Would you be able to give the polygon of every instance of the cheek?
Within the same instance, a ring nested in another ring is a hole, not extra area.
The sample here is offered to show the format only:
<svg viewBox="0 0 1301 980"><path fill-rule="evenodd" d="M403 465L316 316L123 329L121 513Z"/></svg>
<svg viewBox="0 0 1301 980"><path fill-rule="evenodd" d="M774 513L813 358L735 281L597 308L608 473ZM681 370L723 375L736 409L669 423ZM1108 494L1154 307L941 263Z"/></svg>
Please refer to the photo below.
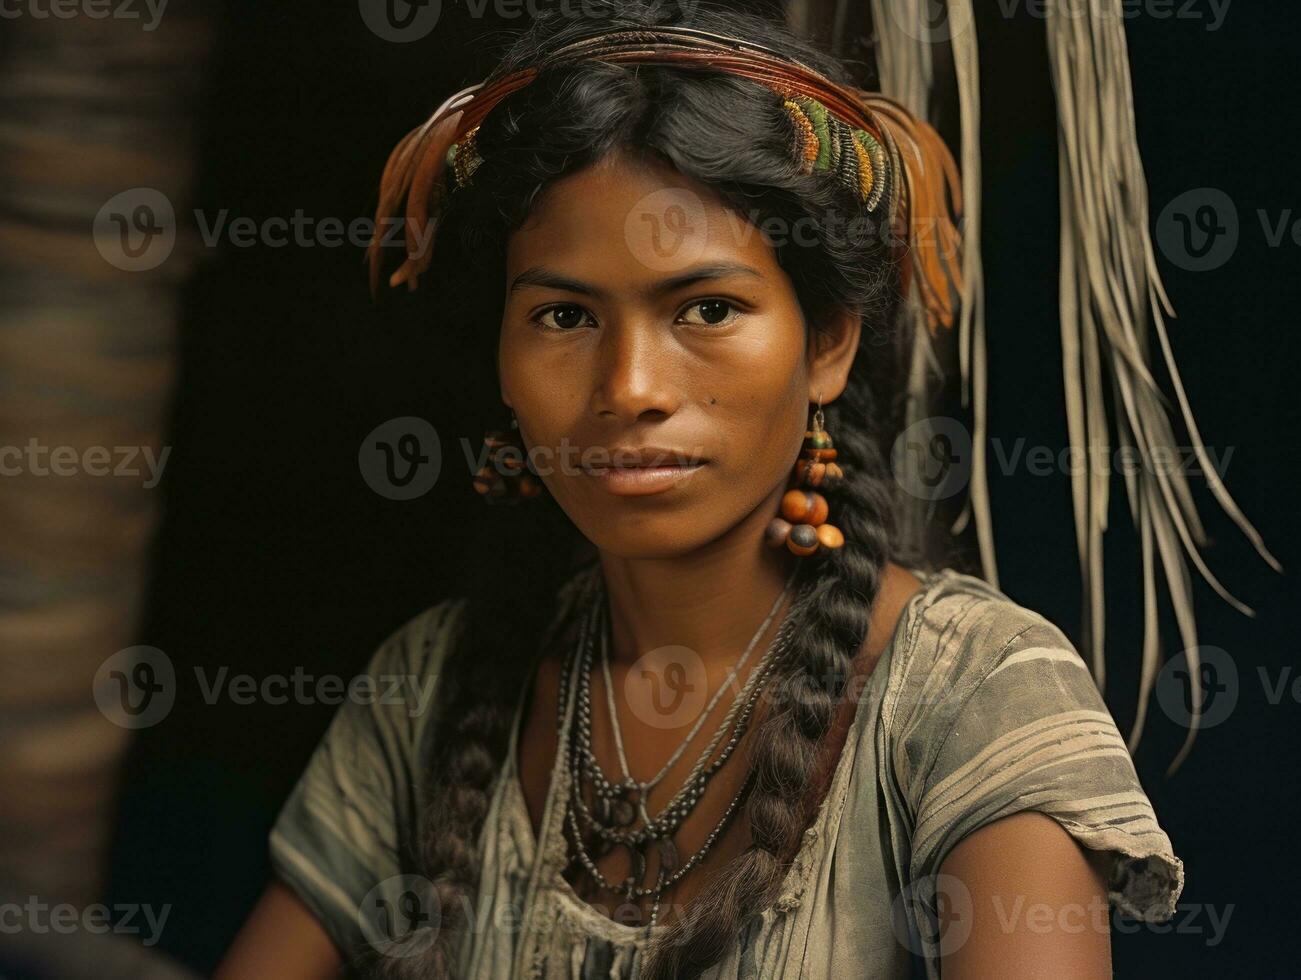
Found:
<svg viewBox="0 0 1301 980"><path fill-rule="evenodd" d="M755 502L788 476L798 454L808 422L807 379L802 366L802 347L784 342L766 345L762 354L735 365L711 379L706 408L725 437L722 473L729 481L738 481L747 488L744 496Z"/></svg>
<svg viewBox="0 0 1301 980"><path fill-rule="evenodd" d="M572 405L582 397L577 360L571 357L558 356L553 345L537 344L528 328L513 326L502 330L498 358L498 371L503 396L512 406L522 421L528 420L529 428L540 433L551 426L556 418L566 418L572 414Z"/></svg>

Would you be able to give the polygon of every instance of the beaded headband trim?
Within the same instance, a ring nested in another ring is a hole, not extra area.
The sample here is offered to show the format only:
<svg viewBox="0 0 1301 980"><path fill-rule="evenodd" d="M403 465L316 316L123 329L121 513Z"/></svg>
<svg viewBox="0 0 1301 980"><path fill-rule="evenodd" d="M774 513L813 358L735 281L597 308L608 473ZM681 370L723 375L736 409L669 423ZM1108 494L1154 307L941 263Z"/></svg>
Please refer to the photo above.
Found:
<svg viewBox="0 0 1301 980"><path fill-rule="evenodd" d="M798 96L784 98L783 106L791 121L796 137L796 158L800 160L803 174L825 169L836 173L869 211L875 210L884 198L888 182L888 168L885 148L870 132L851 126L828 112L825 106L810 97Z"/></svg>
<svg viewBox="0 0 1301 980"><path fill-rule="evenodd" d="M870 132L851 126L833 115L820 102L807 96L789 94L783 97L783 105L795 134L794 157L800 164L800 172L808 174L818 171L829 171L835 174L869 211L877 210L883 200L888 184L888 167L885 148ZM475 126L449 148L446 160L458 188L467 187L474 172L483 161L474 141L479 127Z"/></svg>
<svg viewBox="0 0 1301 980"><path fill-rule="evenodd" d="M466 185L482 161L474 144L479 124L501 100L531 83L545 70L592 59L614 64L642 63L725 72L760 83L781 97L795 133L797 157L806 172L825 171L837 175L869 210L881 209L883 227L897 229L895 249L907 259L901 265L902 288L915 291L930 331L954 325L961 271L961 238L957 226L963 200L956 165L938 134L895 102L879 94L836 83L807 66L755 44L686 27L661 27L651 30L610 32L575 41L550 54L542 64L494 76L454 94L423 124L410 132L391 153L382 178L376 222L403 221L407 257L389 279L391 287L405 283L412 290L431 260L434 227L443 193ZM377 241L369 249L372 292L378 292L383 256Z"/></svg>

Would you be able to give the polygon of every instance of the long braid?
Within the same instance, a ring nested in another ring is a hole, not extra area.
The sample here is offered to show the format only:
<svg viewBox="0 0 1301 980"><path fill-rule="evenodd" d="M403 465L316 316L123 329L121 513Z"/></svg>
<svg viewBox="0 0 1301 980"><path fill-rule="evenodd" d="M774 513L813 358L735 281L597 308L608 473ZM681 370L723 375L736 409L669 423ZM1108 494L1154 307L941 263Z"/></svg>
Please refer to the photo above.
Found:
<svg viewBox="0 0 1301 980"><path fill-rule="evenodd" d="M862 372L855 371L842 397L826 408L828 431L833 434L846 477L842 485L827 494L832 513L845 535L845 545L813 567L808 590L791 614L796 623L793 651L773 681L773 709L753 735L753 786L746 804L752 839L750 846L718 873L691 902L691 911L676 921L648 947L640 976L649 980L686 980L699 975L724 953L746 921L773 902L810 816L809 786L819 760L819 748L830 727L848 678L852 659L868 634L869 614L890 554L891 495L881 455L870 429L875 410Z"/></svg>
<svg viewBox="0 0 1301 980"><path fill-rule="evenodd" d="M428 788L419 829L424 839L403 842L410 870L432 883L433 904L440 920L430 949L414 956L369 955L366 967L376 977L428 980L453 976L460 943L473 919L482 864L478 845L495 784L504 764L515 707L539 648L524 638L541 636L554 621L556 597L577 533L553 501L544 498L525 510L500 508L490 515L483 550L493 561L479 564L465 612L465 626L448 655L438 686L436 723L428 736L438 748L426 780ZM510 596L510 615L502 615L502 596ZM419 932L405 938L419 942Z"/></svg>

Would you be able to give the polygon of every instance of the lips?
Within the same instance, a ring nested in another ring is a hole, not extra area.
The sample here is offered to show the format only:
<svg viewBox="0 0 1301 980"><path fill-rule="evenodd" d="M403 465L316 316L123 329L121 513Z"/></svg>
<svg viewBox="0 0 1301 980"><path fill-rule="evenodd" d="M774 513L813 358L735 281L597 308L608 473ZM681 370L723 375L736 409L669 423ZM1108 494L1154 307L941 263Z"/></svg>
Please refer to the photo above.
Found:
<svg viewBox="0 0 1301 980"><path fill-rule="evenodd" d="M643 446L639 447L616 447L602 453L600 461L587 464L584 469L612 493L623 496L639 496L660 493L680 485L702 469L708 462L697 453L670 447Z"/></svg>
<svg viewBox="0 0 1301 980"><path fill-rule="evenodd" d="M616 447L608 449L596 448L588 450L588 455L592 458L586 468L592 471L614 468L653 468L679 466L693 466L705 461L700 453L672 447L644 446L640 447Z"/></svg>

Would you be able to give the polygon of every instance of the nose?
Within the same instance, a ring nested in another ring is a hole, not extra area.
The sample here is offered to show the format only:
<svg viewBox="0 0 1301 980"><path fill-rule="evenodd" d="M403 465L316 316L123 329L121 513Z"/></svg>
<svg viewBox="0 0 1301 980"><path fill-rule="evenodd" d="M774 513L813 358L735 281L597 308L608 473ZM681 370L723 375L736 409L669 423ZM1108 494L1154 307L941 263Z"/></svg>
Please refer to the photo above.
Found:
<svg viewBox="0 0 1301 980"><path fill-rule="evenodd" d="M631 424L641 420L669 416L677 409L680 399L676 364L661 325L625 322L607 325L600 340L591 404L593 413L601 418Z"/></svg>

